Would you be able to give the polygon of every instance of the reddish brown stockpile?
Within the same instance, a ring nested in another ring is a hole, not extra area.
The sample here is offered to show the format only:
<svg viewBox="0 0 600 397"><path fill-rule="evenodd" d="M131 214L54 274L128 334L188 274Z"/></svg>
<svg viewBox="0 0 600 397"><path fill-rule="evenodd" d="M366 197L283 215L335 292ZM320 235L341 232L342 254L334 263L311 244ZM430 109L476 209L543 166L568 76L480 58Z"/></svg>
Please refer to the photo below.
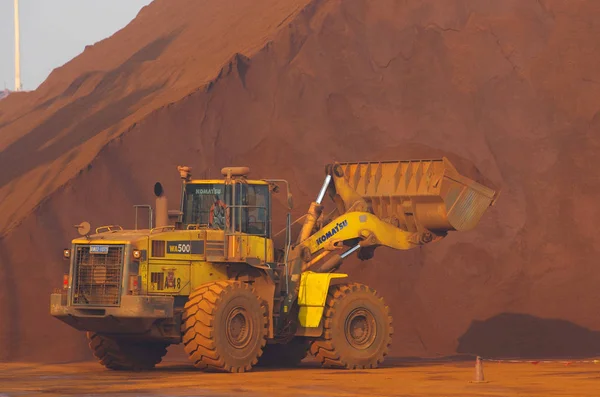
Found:
<svg viewBox="0 0 600 397"><path fill-rule="evenodd" d="M448 156L461 173L503 189L500 199L475 231L451 235L440 243L406 253L380 249L373 260L344 266L352 276L377 288L391 305L395 319L394 354L428 356L469 353L499 356L591 355L600 352L600 300L597 296L600 210L596 200L600 197L600 70L597 66L600 56L600 5L597 1L549 0L478 1L256 0L197 1L193 0L156 0L127 27L54 72L36 92L11 95L0 103L0 275L0 360L60 361L91 357L79 334L48 315L49 293L60 284L65 265L60 259L61 250L75 234L72 225L88 219L95 225L114 223L133 226L133 204L152 203L152 183L162 181L174 207L179 199L177 164L191 165L197 177L215 176L224 165L249 165L254 177L284 177L292 183L297 215L301 215L323 181L323 165L332 160L348 161Z"/></svg>

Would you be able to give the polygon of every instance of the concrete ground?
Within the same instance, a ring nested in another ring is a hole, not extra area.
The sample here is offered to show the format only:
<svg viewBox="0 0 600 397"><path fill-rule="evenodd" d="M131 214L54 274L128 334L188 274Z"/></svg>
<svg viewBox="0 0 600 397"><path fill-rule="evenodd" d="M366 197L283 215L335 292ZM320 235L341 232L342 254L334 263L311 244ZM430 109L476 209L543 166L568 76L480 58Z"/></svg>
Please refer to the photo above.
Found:
<svg viewBox="0 0 600 397"><path fill-rule="evenodd" d="M187 362L166 362L150 372L128 373L110 371L93 362L53 365L19 364L0 364L0 397L13 396L142 396L287 396L461 396L600 396L600 364L586 363L543 362L536 365L529 363L504 363L484 362L483 366L486 383L472 383L474 375L474 361L450 362L412 362L390 359L382 369L352 371L320 369L314 362L303 363L301 367L293 370L257 370L242 374L225 374L205 373L194 370Z"/></svg>

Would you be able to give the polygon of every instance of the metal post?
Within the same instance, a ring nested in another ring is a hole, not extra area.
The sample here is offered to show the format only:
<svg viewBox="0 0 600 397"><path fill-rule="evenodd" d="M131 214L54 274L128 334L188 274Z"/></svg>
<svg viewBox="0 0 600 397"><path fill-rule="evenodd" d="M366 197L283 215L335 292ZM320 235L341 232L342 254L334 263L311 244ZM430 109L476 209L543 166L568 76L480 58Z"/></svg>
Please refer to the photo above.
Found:
<svg viewBox="0 0 600 397"><path fill-rule="evenodd" d="M21 91L22 88L21 81L20 52L20 35L19 12L19 0L14 0L14 25L15 33L14 31L15 39L15 91Z"/></svg>
<svg viewBox="0 0 600 397"><path fill-rule="evenodd" d="M289 292L289 269L288 262L289 252L291 245L291 213L288 212L286 222L286 243L284 260L285 266L286 291L287 296Z"/></svg>
<svg viewBox="0 0 600 397"><path fill-rule="evenodd" d="M185 213L184 212L184 202L186 191L186 185L185 180L182 180L181 192L180 203L180 210L181 214ZM178 221L181 222L183 222L183 220L182 216L183 215L179 215Z"/></svg>
<svg viewBox="0 0 600 397"><path fill-rule="evenodd" d="M153 210L151 206L149 205L134 205L135 211L135 230L138 230L138 208L146 208L148 209L149 217L149 229L152 229L153 221Z"/></svg>

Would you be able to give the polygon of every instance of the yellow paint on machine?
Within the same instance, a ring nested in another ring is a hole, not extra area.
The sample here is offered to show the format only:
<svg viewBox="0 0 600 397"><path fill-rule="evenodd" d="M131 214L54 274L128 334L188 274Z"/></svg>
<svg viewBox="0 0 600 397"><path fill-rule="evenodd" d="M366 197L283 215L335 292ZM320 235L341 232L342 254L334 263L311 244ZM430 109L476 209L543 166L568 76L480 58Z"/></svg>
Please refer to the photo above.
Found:
<svg viewBox="0 0 600 397"><path fill-rule="evenodd" d="M149 265L148 293L152 294L187 295L191 292L190 283L190 262L166 260L153 260Z"/></svg>
<svg viewBox="0 0 600 397"><path fill-rule="evenodd" d="M237 248L231 245L233 244L229 244L230 253L228 254L232 257L235 257L239 252L242 256L242 258L257 258L262 262L266 261L269 262L274 262L273 252L274 254L273 241L270 239L265 239L264 237L249 235L241 235L236 238L238 244Z"/></svg>
<svg viewBox="0 0 600 397"><path fill-rule="evenodd" d="M225 280L229 279L227 273L225 264L216 264L209 262L201 261L203 262L193 262L191 265L191 284L194 289L203 284L214 281Z"/></svg>
<svg viewBox="0 0 600 397"><path fill-rule="evenodd" d="M412 248L416 245L411 241L411 237L415 234L403 230L383 221L373 214L366 212L350 212L340 216L332 221L320 231L311 236L307 243L311 252L315 252L322 248L335 243L351 239L357 236L366 237L371 234L376 240L373 242L400 250L407 250Z"/></svg>
<svg viewBox="0 0 600 397"><path fill-rule="evenodd" d="M317 273L308 271L301 274L300 286L298 298L299 310L299 320L302 327L309 328L318 327L322 316L331 279L336 278L344 278L349 276L347 274L337 273Z"/></svg>
<svg viewBox="0 0 600 397"><path fill-rule="evenodd" d="M226 180L222 179L193 179L186 183L192 185L196 184L201 185L207 184L205 185L216 184L221 184L221 185L226 183ZM267 185L269 184L265 181L261 180L256 180L248 179L245 183L252 185Z"/></svg>
<svg viewBox="0 0 600 397"><path fill-rule="evenodd" d="M72 240L72 244L77 245L82 245L86 246L95 245L126 245L131 243L131 240L122 240L114 239L116 240L94 239L87 239L80 238Z"/></svg>
<svg viewBox="0 0 600 397"><path fill-rule="evenodd" d="M170 260L164 261L153 261L150 265L150 278L148 286L150 294L188 295L197 287L208 282L223 280L228 280L226 266L222 264L216 264L204 261L184 262L177 263Z"/></svg>

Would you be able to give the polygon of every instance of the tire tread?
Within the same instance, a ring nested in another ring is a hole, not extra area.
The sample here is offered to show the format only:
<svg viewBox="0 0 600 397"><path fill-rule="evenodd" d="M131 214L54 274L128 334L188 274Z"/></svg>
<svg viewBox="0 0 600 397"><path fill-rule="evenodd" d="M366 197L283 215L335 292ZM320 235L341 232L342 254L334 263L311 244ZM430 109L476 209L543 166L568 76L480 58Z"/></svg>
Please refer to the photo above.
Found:
<svg viewBox="0 0 600 397"><path fill-rule="evenodd" d="M375 290L363 284L357 283L349 283L336 285L331 287L327 295L324 313L324 331L322 337L313 342L310 349L311 354L320 362L323 367L328 368L362 369L371 368L375 368L382 363L385 357L389 352L393 330L391 325L392 319L389 313L389 307L385 305L382 298L378 297ZM333 319L339 304L346 296L356 292L365 292L371 294L384 305L384 314L389 326L389 332L386 336L386 346L374 363L364 365L352 363L344 359L340 353L336 348L333 338L332 329L335 325Z"/></svg>
<svg viewBox="0 0 600 397"><path fill-rule="evenodd" d="M105 367L112 370L135 371L150 370L160 363L167 352L167 348L168 344L164 343L138 342L132 342L124 340L118 340L93 332L87 332L89 346L95 357Z"/></svg>
<svg viewBox="0 0 600 397"><path fill-rule="evenodd" d="M217 307L225 294L235 289L244 289L252 291L251 287L246 283L231 280L213 282L201 287L192 293L185 305L182 326L184 349L195 367L204 370L226 372L243 372L251 370L252 366L256 364L266 343L266 337L268 329L266 304L256 296L262 310L261 317L266 320L258 327L262 326L261 335L261 348L257 357L253 359L251 364L241 367L235 367L229 364L223 355L218 352L215 340L215 315L217 311Z"/></svg>

